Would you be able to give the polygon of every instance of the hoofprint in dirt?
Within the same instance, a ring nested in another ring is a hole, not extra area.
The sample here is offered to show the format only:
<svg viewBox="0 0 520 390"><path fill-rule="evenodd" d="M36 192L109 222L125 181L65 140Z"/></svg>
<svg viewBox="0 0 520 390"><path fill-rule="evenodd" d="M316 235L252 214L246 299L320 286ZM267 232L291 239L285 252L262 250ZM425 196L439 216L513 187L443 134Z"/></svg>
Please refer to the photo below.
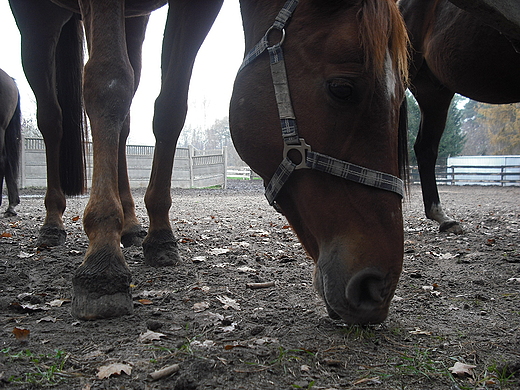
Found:
<svg viewBox="0 0 520 390"><path fill-rule="evenodd" d="M171 216L184 262L174 268L152 268L144 265L141 247L123 250L133 276L134 314L125 318L88 322L78 321L70 316L71 279L88 245L82 226L82 212L88 197L70 198L65 215L68 237L64 247L35 248L37 232L44 216L42 191L28 191L22 199L18 216L0 221L0 388L110 389L420 389L512 389L520 387L520 188L441 186L441 196L449 214L461 221L466 233L460 236L437 233L437 226L423 217L420 188L413 186L404 206L406 236L404 269L388 319L382 325L363 327L349 326L330 320L312 285L313 265L284 219L266 204L258 182L232 182L228 190L174 190ZM142 189L134 191L143 226L147 225ZM149 374L168 366L171 374L152 380ZM271 283L259 289L257 283Z"/></svg>

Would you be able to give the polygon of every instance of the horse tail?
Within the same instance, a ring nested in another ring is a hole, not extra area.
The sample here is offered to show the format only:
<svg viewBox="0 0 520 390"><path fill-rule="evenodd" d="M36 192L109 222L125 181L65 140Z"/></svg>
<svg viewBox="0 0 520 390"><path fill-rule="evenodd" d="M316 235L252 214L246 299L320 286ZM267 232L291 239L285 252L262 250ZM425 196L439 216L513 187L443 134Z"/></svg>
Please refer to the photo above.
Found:
<svg viewBox="0 0 520 390"><path fill-rule="evenodd" d="M16 109L6 130L5 137L4 155L5 157L5 174L6 182L18 182L20 162L21 146L21 120L20 97L19 95Z"/></svg>
<svg viewBox="0 0 520 390"><path fill-rule="evenodd" d="M80 195L86 190L85 157L85 119L83 107L82 79L84 62L83 57L83 41L84 35L79 15L75 14L63 27L56 49L56 77L58 101L62 111L62 137L60 147L60 180L62 189L66 195Z"/></svg>

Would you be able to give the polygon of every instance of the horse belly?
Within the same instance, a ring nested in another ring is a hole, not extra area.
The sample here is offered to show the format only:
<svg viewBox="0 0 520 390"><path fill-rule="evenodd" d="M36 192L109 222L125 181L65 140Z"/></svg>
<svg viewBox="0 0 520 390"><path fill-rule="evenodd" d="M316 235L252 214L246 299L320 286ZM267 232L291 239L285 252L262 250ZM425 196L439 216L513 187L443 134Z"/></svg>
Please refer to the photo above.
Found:
<svg viewBox="0 0 520 390"><path fill-rule="evenodd" d="M483 25L462 23L454 24L432 39L426 48L425 57L429 68L442 85L455 92L472 99L486 103L502 104L520 102L520 54L515 51L510 41L495 30Z"/></svg>
<svg viewBox="0 0 520 390"><path fill-rule="evenodd" d="M18 90L16 85L12 78L6 73L0 69L0 129L5 129L8 125L15 112L17 106L18 100Z"/></svg>
<svg viewBox="0 0 520 390"><path fill-rule="evenodd" d="M125 16L130 17L146 15L155 10L165 5L168 0L122 0L125 1ZM77 13L81 13L79 5L77 0L49 0L52 2L70 11Z"/></svg>

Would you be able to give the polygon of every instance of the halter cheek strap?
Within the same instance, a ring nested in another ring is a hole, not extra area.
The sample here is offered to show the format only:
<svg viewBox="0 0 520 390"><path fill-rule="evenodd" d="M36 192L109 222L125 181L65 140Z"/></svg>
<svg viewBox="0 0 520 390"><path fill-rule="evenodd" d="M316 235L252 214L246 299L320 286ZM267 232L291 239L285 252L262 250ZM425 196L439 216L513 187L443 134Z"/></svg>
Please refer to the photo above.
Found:
<svg viewBox="0 0 520 390"><path fill-rule="evenodd" d="M298 130L290 96L282 45L285 39L285 27L298 4L298 0L288 0L275 19L275 21L260 40L246 56L238 72L242 71L246 66L252 62L266 50L269 52L271 72L284 143L283 159L265 189L265 195L270 205L274 206L277 195L294 171L300 169L313 169L346 179L351 181L396 193L402 198L404 194L404 184L402 180L395 176L363 167L328 156L317 152L313 152L304 139L299 137ZM279 42L273 45L269 45L269 35L275 30L281 31L281 38ZM301 160L297 165L288 156L289 152L295 151L300 154Z"/></svg>

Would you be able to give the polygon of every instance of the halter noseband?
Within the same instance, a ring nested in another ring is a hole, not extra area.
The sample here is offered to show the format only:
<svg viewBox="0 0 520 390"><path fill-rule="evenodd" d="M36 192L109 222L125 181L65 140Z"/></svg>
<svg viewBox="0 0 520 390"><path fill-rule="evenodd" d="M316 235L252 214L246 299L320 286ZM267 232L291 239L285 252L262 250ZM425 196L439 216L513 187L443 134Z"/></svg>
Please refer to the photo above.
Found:
<svg viewBox="0 0 520 390"><path fill-rule="evenodd" d="M261 39L245 57L238 74L266 50L269 52L271 72L284 142L283 160L272 177L265 190L265 195L270 205L274 205L278 193L289 178L293 171L300 169L314 169L358 183L397 193L402 198L404 194L404 182L396 176L356 165L317 152L313 152L304 139L299 137L296 121L291 102L282 45L285 39L285 27L298 4L298 0L288 0L276 17L274 22ZM269 45L269 35L274 29L282 33L280 41L273 45ZM287 155L292 151L297 151L301 157L301 162L296 164Z"/></svg>

